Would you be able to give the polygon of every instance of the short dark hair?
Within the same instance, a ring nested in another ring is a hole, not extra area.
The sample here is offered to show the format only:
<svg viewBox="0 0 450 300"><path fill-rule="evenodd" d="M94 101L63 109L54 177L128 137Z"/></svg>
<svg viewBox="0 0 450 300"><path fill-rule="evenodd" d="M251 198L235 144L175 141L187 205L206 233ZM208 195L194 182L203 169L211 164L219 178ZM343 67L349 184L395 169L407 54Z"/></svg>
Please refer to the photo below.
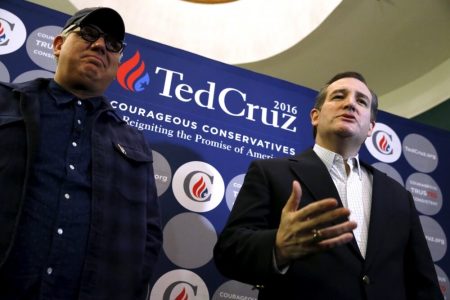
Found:
<svg viewBox="0 0 450 300"><path fill-rule="evenodd" d="M339 73L332 77L320 90L316 97L315 101L314 108L320 110L327 96L328 88L332 83L341 79L346 78L354 78L362 82L367 86L366 81L362 74L354 71L347 71L345 72ZM369 87L369 91L371 92L371 121L375 121L377 116L378 108L378 97ZM314 125L313 132L313 137L316 138L316 128Z"/></svg>

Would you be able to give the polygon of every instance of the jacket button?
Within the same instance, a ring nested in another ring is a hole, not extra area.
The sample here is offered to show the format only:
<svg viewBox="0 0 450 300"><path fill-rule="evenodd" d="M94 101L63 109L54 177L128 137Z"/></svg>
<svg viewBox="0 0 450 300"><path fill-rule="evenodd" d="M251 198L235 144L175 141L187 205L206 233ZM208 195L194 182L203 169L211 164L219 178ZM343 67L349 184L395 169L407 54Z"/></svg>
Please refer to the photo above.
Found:
<svg viewBox="0 0 450 300"><path fill-rule="evenodd" d="M362 279L363 282L367 285L371 284L370 283L370 279L368 275L364 275Z"/></svg>

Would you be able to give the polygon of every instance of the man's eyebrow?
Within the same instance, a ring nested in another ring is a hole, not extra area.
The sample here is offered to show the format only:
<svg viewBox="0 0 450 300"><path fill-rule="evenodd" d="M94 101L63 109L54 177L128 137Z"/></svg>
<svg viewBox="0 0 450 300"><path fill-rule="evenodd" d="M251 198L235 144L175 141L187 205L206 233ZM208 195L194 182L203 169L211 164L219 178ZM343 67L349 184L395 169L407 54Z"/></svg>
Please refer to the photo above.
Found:
<svg viewBox="0 0 450 300"><path fill-rule="evenodd" d="M342 93L343 94L348 94L350 92L349 89L345 88L340 88L342 89L337 89L330 92L329 96ZM358 97L364 98L368 100L371 98L369 96L362 92L356 91L355 95Z"/></svg>
<svg viewBox="0 0 450 300"><path fill-rule="evenodd" d="M339 93L343 93L345 94L349 92L349 90L344 88L340 88L342 89L337 89L332 91L331 93L330 91L330 95L336 94Z"/></svg>
<svg viewBox="0 0 450 300"><path fill-rule="evenodd" d="M357 91L356 93L357 97L361 97L366 99L369 100L370 98L369 96L364 93L360 92Z"/></svg>

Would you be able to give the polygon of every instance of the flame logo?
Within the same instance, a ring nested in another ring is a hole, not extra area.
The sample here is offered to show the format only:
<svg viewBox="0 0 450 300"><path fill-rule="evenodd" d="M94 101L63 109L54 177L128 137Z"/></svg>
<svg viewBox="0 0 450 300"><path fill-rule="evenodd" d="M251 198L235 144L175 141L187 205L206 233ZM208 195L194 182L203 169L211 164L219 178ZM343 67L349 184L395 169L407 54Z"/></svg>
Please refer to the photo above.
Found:
<svg viewBox="0 0 450 300"><path fill-rule="evenodd" d="M139 51L136 52L133 57L121 64L118 69L117 76L118 83L125 89L129 91L136 92L141 92L149 85L150 79L148 74L145 70L145 63L141 59Z"/></svg>
<svg viewBox="0 0 450 300"><path fill-rule="evenodd" d="M182 291L178 294L174 300L188 300L188 295L185 288L183 287Z"/></svg>
<svg viewBox="0 0 450 300"><path fill-rule="evenodd" d="M213 188L214 176L204 172L195 170L186 175L183 185L183 189L187 197L191 200L195 202L202 202L202 203L206 202L211 201L212 193Z"/></svg>
<svg viewBox="0 0 450 300"><path fill-rule="evenodd" d="M388 151L390 147L389 143L385 135L384 134L378 143L379 148L384 152L388 152Z"/></svg>
<svg viewBox="0 0 450 300"><path fill-rule="evenodd" d="M11 22L7 22L9 21L2 18L0 18L0 46L3 46L8 44L9 40L7 37L5 30L5 26L8 25L11 31L14 29L15 25L15 24Z"/></svg>
<svg viewBox="0 0 450 300"><path fill-rule="evenodd" d="M193 295L195 299L197 295L198 286L186 281L176 281L167 286L167 287L164 292L162 299L164 300L168 300L172 299L177 300L188 300L189 298L189 294ZM175 294L179 289L180 288L176 287L180 285L187 285L187 287L183 286L181 291L177 294L176 294L175 298L173 297ZM190 286L192 292L188 293L187 288L188 290ZM174 295L172 295L172 292L175 292Z"/></svg>
<svg viewBox="0 0 450 300"><path fill-rule="evenodd" d="M374 134L374 144L378 150L379 151L384 154L389 154L387 155L393 154L393 148L391 144L391 138L387 133L382 131L378 131L378 132Z"/></svg>
<svg viewBox="0 0 450 300"><path fill-rule="evenodd" d="M5 30L3 26L2 22L0 22L0 43L3 42L3 41L6 37Z"/></svg>
<svg viewBox="0 0 450 300"><path fill-rule="evenodd" d="M206 197L208 193L208 189L207 189L205 180L204 179L202 175L200 178L200 179L195 182L193 186L191 191L193 196L200 200L205 198Z"/></svg>

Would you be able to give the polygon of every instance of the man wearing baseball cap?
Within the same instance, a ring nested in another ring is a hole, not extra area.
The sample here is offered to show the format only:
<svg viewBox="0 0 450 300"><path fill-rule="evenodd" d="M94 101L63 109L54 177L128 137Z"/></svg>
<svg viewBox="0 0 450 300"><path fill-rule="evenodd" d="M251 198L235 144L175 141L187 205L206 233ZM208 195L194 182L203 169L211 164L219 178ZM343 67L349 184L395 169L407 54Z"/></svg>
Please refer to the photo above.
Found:
<svg viewBox="0 0 450 300"><path fill-rule="evenodd" d="M103 94L115 78L124 46L125 27L121 16L112 8L96 7L80 10L67 20L61 33L54 39L53 48L57 68L53 79L37 79L19 84L0 83L0 194L0 299L111 300L147 299L149 283L162 242L159 208L152 164L152 152L142 133L127 125L114 111Z"/></svg>

